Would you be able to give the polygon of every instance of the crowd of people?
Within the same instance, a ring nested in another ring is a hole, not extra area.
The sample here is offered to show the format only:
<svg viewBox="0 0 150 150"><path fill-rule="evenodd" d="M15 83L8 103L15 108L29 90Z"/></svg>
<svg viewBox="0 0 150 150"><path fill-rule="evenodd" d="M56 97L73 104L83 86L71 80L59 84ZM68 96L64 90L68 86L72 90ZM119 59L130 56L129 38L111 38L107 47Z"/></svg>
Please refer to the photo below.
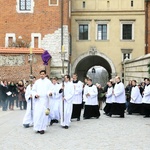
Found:
<svg viewBox="0 0 150 150"><path fill-rule="evenodd" d="M124 84L121 82L120 77L117 76L115 79L115 83L111 80L107 82L107 86L108 86L106 94L106 105L104 108L104 110L105 114L111 117L113 115L120 115L121 119L122 118L126 117L124 115L126 109L127 114L130 115L137 113L141 115L144 115L144 118L150 117L150 82L149 78L145 78L143 83L137 84L136 80L129 81L129 84L125 87L124 88Z"/></svg>
<svg viewBox="0 0 150 150"><path fill-rule="evenodd" d="M14 106L15 106L21 110L25 110L27 106L26 106L27 104L25 99L25 95L26 87L28 83L28 82L27 80L24 84L24 82L25 81L21 80L16 83L15 83L12 81L10 82L6 80L0 82L0 107L2 107L2 111L13 110L14 110Z"/></svg>
<svg viewBox="0 0 150 150"><path fill-rule="evenodd" d="M2 106L2 110L6 112L8 105L10 110L14 110L14 100L16 100L16 103L21 110L26 109L25 115L23 119L23 126L26 128L33 126L34 131L43 135L48 125L51 126L55 123L60 123L63 129L68 129L72 120L75 119L80 122L81 116L81 111L83 108L83 119L87 119L94 118L98 119L100 116L100 110L103 110L105 115L112 118L112 115L116 115L121 118L125 118L125 112L130 115L137 113L145 116L143 118L150 117L150 82L149 78L145 78L143 83L137 85L135 80L130 81L128 85L125 87L121 80L119 76L114 77L116 78L108 81L106 86L102 87L99 83L93 84L91 77L85 77L84 83L79 80L77 75L78 74L74 73L71 78L70 75L65 75L60 83L57 77L54 77L50 80L46 74L46 70L40 70L40 78L36 80L36 76L32 78L32 82L25 87L24 83L20 80L16 86L13 82L9 84L5 81L1 83L1 94Z"/></svg>

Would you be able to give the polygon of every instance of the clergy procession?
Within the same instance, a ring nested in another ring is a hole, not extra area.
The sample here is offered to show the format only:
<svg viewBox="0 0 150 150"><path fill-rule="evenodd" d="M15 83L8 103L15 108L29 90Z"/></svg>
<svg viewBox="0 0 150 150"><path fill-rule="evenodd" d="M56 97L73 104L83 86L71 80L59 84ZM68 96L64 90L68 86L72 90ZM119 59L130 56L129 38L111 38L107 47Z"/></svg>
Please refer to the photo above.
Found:
<svg viewBox="0 0 150 150"><path fill-rule="evenodd" d="M118 75L115 78L108 81L106 86L103 87L103 91L99 92L98 86L99 88L100 84L93 85L91 77L85 77L84 83L78 80L78 76L75 72L72 77L72 78L68 75L64 75L61 84L57 77L51 79L47 78L46 71L41 69L39 79L33 78L31 84L28 85L25 92L25 98L27 103L27 107L26 112L23 119L23 126L26 128L32 127L35 132L40 134L44 134L48 127L52 127L54 123L55 124L60 124L58 125L65 129L68 129L75 118L79 122L82 116L84 121L84 119L97 119L101 116L100 111L103 107L103 112L106 116L111 117L116 116L120 118L125 118L125 114L131 115L137 113L145 117L143 118L150 117L150 80L147 78L144 79L144 84L138 85L135 80L132 80L126 88ZM102 95L106 102L99 103L99 94ZM82 114L82 109L83 111L83 117Z"/></svg>

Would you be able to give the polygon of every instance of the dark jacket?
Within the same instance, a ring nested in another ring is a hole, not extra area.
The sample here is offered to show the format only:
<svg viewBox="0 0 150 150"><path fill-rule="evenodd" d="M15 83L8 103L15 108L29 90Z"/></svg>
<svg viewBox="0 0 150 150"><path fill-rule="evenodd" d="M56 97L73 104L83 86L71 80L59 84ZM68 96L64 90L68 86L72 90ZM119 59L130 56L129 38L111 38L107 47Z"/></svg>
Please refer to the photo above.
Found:
<svg viewBox="0 0 150 150"><path fill-rule="evenodd" d="M1 85L1 100L4 101L6 100L8 96L7 95L6 93L9 91L7 86L5 86Z"/></svg>

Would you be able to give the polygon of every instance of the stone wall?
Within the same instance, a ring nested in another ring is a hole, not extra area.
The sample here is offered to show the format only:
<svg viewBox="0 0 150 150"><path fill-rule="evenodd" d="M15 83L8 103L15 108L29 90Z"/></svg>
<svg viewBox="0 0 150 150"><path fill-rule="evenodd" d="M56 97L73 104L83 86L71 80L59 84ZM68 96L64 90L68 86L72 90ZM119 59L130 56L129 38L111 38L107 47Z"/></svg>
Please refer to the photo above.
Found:
<svg viewBox="0 0 150 150"><path fill-rule="evenodd" d="M125 74L125 84L126 86L129 81L134 79L135 80L139 83L142 82L145 77L149 77L148 71L148 67L147 66L150 61L150 54L149 54L142 56L136 59L126 61L124 66L125 68L124 72Z"/></svg>
<svg viewBox="0 0 150 150"><path fill-rule="evenodd" d="M29 59L29 53L27 53L24 49L22 50L18 49L18 52L15 52L14 51L15 49L8 48L8 49L5 48L6 52L2 51L3 49L0 48L0 80L4 80L17 82L20 80L29 80L30 72L31 74L31 69ZM38 51L37 54L34 50L33 53L32 70L32 74L37 78L41 77L39 75L40 70L41 70L45 69L45 67L42 60L41 55L43 52L42 48L39 53ZM49 63L46 67L47 74L50 75L50 60ZM13 53L9 52L12 51L15 53ZM6 53L7 51L8 50L9 50L8 53Z"/></svg>
<svg viewBox="0 0 150 150"><path fill-rule="evenodd" d="M51 62L51 77L58 76L56 77L61 78L62 71L62 67L61 52L60 54L61 50L61 28L60 28L53 33L54 34L49 34L45 35L43 39L42 38L41 46L43 49L48 50L52 57ZM70 46L69 40L70 42L69 33L68 27L69 26L65 25L63 27L63 38L64 52L66 52L65 56L65 60L69 60L69 50L70 52L69 44ZM65 75L67 72L67 67L68 65L66 61L64 64Z"/></svg>

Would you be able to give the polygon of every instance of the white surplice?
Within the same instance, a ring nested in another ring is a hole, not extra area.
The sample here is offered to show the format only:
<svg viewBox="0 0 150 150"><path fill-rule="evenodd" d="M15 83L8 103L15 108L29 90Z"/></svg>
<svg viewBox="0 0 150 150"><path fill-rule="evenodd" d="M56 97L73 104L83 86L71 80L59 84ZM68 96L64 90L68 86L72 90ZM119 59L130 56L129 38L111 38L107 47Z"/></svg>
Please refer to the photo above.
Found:
<svg viewBox="0 0 150 150"><path fill-rule="evenodd" d="M74 83L72 82L74 86L74 93L73 100L73 104L82 104L82 97L83 87L83 83L80 81L76 82L78 83Z"/></svg>
<svg viewBox="0 0 150 150"><path fill-rule="evenodd" d="M37 80L34 84L32 89L34 98L36 94L39 95L39 98L35 98L34 116L34 126L33 126L35 131L47 130L46 129L46 128L48 124L48 115L45 115L45 111L49 106L49 98L47 94L49 89L51 88L52 84L50 80L46 78L42 79L41 78Z"/></svg>
<svg viewBox="0 0 150 150"><path fill-rule="evenodd" d="M131 92L131 100L130 101L131 103L140 104L142 103L142 97L139 89L138 86L133 87L135 86L133 86Z"/></svg>
<svg viewBox="0 0 150 150"><path fill-rule="evenodd" d="M126 101L125 95L125 91L124 84L121 82L117 83L116 83L114 87L114 89L115 101L112 102L121 103L125 103Z"/></svg>
<svg viewBox="0 0 150 150"><path fill-rule="evenodd" d="M149 104L150 104L150 84L146 85L145 84L145 88L143 94L142 103Z"/></svg>
<svg viewBox="0 0 150 150"><path fill-rule="evenodd" d="M32 126L33 124L33 117L34 103L34 99L33 97L31 102L30 95L32 95L32 89L30 84L29 84L26 89L25 96L25 98L27 102L27 109L23 119L23 124L25 125L29 124L28 125ZM32 104L32 108L31 110L31 106Z"/></svg>
<svg viewBox="0 0 150 150"><path fill-rule="evenodd" d="M106 103L112 103L113 99L114 95L113 97L113 87L108 87L106 95Z"/></svg>
<svg viewBox="0 0 150 150"><path fill-rule="evenodd" d="M83 102L86 102L87 98L86 95L86 91L88 87L88 85L86 83L83 89Z"/></svg>
<svg viewBox="0 0 150 150"><path fill-rule="evenodd" d="M59 93L60 90L62 86L62 84L55 83L57 84L52 84L51 88L48 93L48 96L50 92L51 94L52 92L52 96L49 96L50 98L49 109L50 107L50 116L49 114L50 120L55 120L53 119L60 120L60 105L62 98L62 93Z"/></svg>
<svg viewBox="0 0 150 150"><path fill-rule="evenodd" d="M72 102L74 93L74 84L73 86L72 82L71 82L67 81L69 82L64 82L64 99L65 97L64 104L64 114L63 116L63 111L62 107L63 105L61 100L61 112L60 110L61 114L61 125L64 126L69 126L70 124L71 117L72 111L72 104L73 106Z"/></svg>
<svg viewBox="0 0 150 150"><path fill-rule="evenodd" d="M85 105L89 105L93 106L94 105L98 105L98 91L96 85L90 85L92 86L87 86L85 90L84 89L84 93L85 97L88 92L90 95L91 96L87 96L85 100Z"/></svg>

